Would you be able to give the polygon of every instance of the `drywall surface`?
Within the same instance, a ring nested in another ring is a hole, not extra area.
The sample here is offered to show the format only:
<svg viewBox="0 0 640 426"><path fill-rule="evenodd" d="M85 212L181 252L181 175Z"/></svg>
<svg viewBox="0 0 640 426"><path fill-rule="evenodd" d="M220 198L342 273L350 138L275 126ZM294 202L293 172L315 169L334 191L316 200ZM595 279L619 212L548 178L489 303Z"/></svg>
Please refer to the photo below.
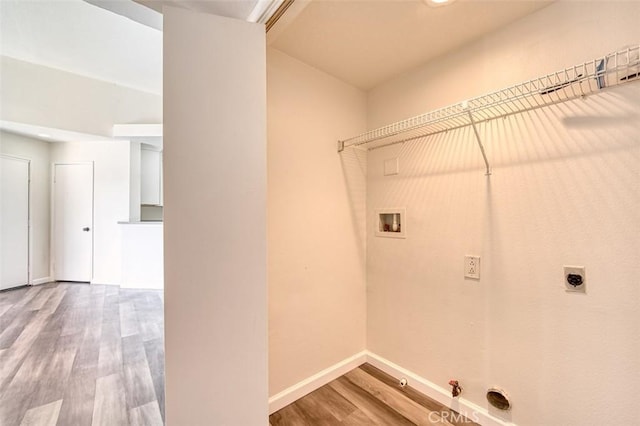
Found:
<svg viewBox="0 0 640 426"><path fill-rule="evenodd" d="M50 149L49 143L20 135L0 131L0 153L14 156L31 160L30 165L30 252L31 280L38 282L42 281L50 277L50 200L51 178Z"/></svg>
<svg viewBox="0 0 640 426"><path fill-rule="evenodd" d="M363 92L278 51L270 48L267 55L268 107L268 185L269 307L269 386L271 396L363 350L365 346L366 295L365 290L365 235L366 153L351 151L341 156L337 154L336 143L339 138L366 130L366 96Z"/></svg>
<svg viewBox="0 0 640 426"><path fill-rule="evenodd" d="M127 223L120 224L121 249L122 257L122 288L147 289L163 289L164 285L163 242L163 222L143 222L141 223Z"/></svg>
<svg viewBox="0 0 640 426"><path fill-rule="evenodd" d="M268 423L267 343L266 122L266 62L264 26L168 7L164 7L164 171L166 390L166 424L181 425L264 425Z"/></svg>
<svg viewBox="0 0 640 426"><path fill-rule="evenodd" d="M596 58L622 47L638 43L640 28L637 24L639 1L604 1L564 2L553 4L465 47L442 57L373 89L368 94L368 128L371 129L497 90Z"/></svg>
<svg viewBox="0 0 640 426"><path fill-rule="evenodd" d="M368 217L367 269L368 275L368 349L447 389L449 379L458 379L464 389L463 397L486 408L485 390L493 385L507 390L514 408L508 413L489 412L520 425L576 425L631 424L637 422L636 383L640 382L640 291L637 268L640 245L640 81L592 97L513 116L481 125L479 130L494 172L486 178L481 156L470 128L369 152L367 205ZM466 48L375 89L369 95L370 125L375 127L574 64L640 40L640 2L559 2ZM407 215L406 240L374 237L374 208L405 207ZM586 294L566 293L563 282L563 265L583 265L586 269ZM463 257L468 254L481 256L480 280L463 278ZM395 176L383 176L383 161L398 156L401 172Z"/></svg>
<svg viewBox="0 0 640 426"><path fill-rule="evenodd" d="M130 182L129 187L130 191L129 210L129 221L133 222L140 221L141 217L141 143L132 141L130 143L130 167L129 176Z"/></svg>
<svg viewBox="0 0 640 426"><path fill-rule="evenodd" d="M0 84L2 96L0 102L0 119L8 121L30 124L110 137L114 124L155 123L162 122L162 100L161 96L132 89L106 82L51 68L2 56L0 66L2 73Z"/></svg>
<svg viewBox="0 0 640 426"><path fill-rule="evenodd" d="M126 141L111 141L107 142L57 143L51 144L51 162L56 163L94 162L94 232L93 283L121 285L121 250L120 231L118 222L129 220L130 148L130 143Z"/></svg>

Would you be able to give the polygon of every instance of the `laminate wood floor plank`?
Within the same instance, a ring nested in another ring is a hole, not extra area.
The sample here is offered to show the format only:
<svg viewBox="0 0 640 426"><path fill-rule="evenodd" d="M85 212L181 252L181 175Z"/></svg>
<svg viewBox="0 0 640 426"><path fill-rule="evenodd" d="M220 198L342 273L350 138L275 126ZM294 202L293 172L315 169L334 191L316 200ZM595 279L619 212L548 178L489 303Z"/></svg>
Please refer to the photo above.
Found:
<svg viewBox="0 0 640 426"><path fill-rule="evenodd" d="M4 312L0 318L0 334L3 335L3 349L7 348L12 345L17 338L24 330L28 322L21 321L26 317L32 317L37 311L26 310L22 299L15 300L11 295L11 291L4 291L0 293L0 300L6 299L2 304L4 307ZM25 297L33 297L39 293L36 292L22 291L21 294Z"/></svg>
<svg viewBox="0 0 640 426"><path fill-rule="evenodd" d="M39 425L81 426L98 425L121 426L134 425L162 425L164 421L164 374L163 299L161 291L123 290L115 286L92 285L73 283L51 283L43 285L0 292L0 426Z"/></svg>
<svg viewBox="0 0 640 426"><path fill-rule="evenodd" d="M119 338L116 342L101 342L99 350L97 378L121 372L123 364L122 344Z"/></svg>
<svg viewBox="0 0 640 426"><path fill-rule="evenodd" d="M397 379L368 364L364 364L291 404L272 414L269 419L271 426L331 424L342 426L434 425L447 426L477 425L435 401L409 387L400 387ZM332 424L327 412L334 417Z"/></svg>
<svg viewBox="0 0 640 426"><path fill-rule="evenodd" d="M317 399L312 395L308 395L295 402L295 404L304 414L308 424L322 426L330 426L335 425L340 421L332 412L329 408L324 406L321 400Z"/></svg>
<svg viewBox="0 0 640 426"><path fill-rule="evenodd" d="M332 388L324 386L311 393L296 402L299 407L304 411L328 411L334 419L334 425L336 421L341 421L357 410L357 407L350 402Z"/></svg>
<svg viewBox="0 0 640 426"><path fill-rule="evenodd" d="M444 406L438 402L417 391L410 386L400 387L397 379L387 374L381 370L367 363L358 367L380 381L402 393L418 404L433 412L441 413L445 412L451 414L447 416L449 422L456 426L480 426L468 419L461 419L458 413Z"/></svg>
<svg viewBox="0 0 640 426"><path fill-rule="evenodd" d="M37 376L33 378L35 390L32 392L31 397L30 407L33 408L55 401L63 399L68 380L70 376L77 351L77 345L72 343L68 345L64 340L73 340L62 335L58 340L54 349L42 364L42 370Z"/></svg>
<svg viewBox="0 0 640 426"><path fill-rule="evenodd" d="M429 426L433 424L428 415L432 412L427 411L421 406L394 389L381 382L361 369L357 368L347 373L344 377L362 389L363 389L406 418L410 420L413 424L420 426ZM447 422L438 422L442 425L452 425Z"/></svg>
<svg viewBox="0 0 640 426"><path fill-rule="evenodd" d="M31 310L38 310L42 309L45 304L48 300L54 293L52 288L44 288L26 305L26 309Z"/></svg>
<svg viewBox="0 0 640 426"><path fill-rule="evenodd" d="M19 424L28 409L33 408L31 404L34 393L38 391L38 381L46 373L48 364L59 336L60 328L47 328L49 315L40 311L33 311L37 312L25 326L23 330L8 349L3 352L0 362L0 405L2 409L0 424ZM29 304L20 299L13 306L27 313ZM25 292L24 296L31 298L40 292Z"/></svg>
<svg viewBox="0 0 640 426"><path fill-rule="evenodd" d="M53 314L57 311L62 300L66 294L66 290L69 285L63 286L55 287L53 293L41 310L45 313Z"/></svg>
<svg viewBox="0 0 640 426"><path fill-rule="evenodd" d="M62 404L62 400L58 400L53 402L28 410L22 420L19 426L56 426L58 420L60 409Z"/></svg>
<svg viewBox="0 0 640 426"><path fill-rule="evenodd" d="M295 402L270 415L269 422L274 426L305 426L310 425L307 415L298 406Z"/></svg>
<svg viewBox="0 0 640 426"><path fill-rule="evenodd" d="M14 306L17 308L23 308L31 302L38 294L44 287L38 286L32 286L27 288L23 295L17 302Z"/></svg>
<svg viewBox="0 0 640 426"><path fill-rule="evenodd" d="M164 421L161 415L157 401L153 401L144 405L134 408L129 411L129 420L131 426L154 426L163 425Z"/></svg>
<svg viewBox="0 0 640 426"><path fill-rule="evenodd" d="M0 325L3 318L2 318L8 310L9 311L13 306L13 304L8 302L2 302L4 303L0 303Z"/></svg>
<svg viewBox="0 0 640 426"><path fill-rule="evenodd" d="M100 307L96 312L91 314L91 318L85 319L85 329L78 333L81 338L76 358L73 367L75 374L80 374L88 371L95 375L97 374L102 334L102 310Z"/></svg>
<svg viewBox="0 0 640 426"><path fill-rule="evenodd" d="M128 424L128 418L126 409L124 388L122 376L118 374L114 374L104 377L98 378L96 382L96 391L91 425L97 426L124 425Z"/></svg>
<svg viewBox="0 0 640 426"><path fill-rule="evenodd" d="M24 298L25 293L26 293L33 287L26 286L10 289L0 290L0 307L3 307L0 310L0 316L4 313L6 308L10 308L20 300Z"/></svg>
<svg viewBox="0 0 640 426"><path fill-rule="evenodd" d="M340 426L362 426L374 424L372 419L366 416L364 412L358 409L340 422Z"/></svg>
<svg viewBox="0 0 640 426"><path fill-rule="evenodd" d="M36 314L36 311L22 311L5 324L0 325L1 334L0 335L0 349L6 349L10 347L24 330L24 329Z"/></svg>
<svg viewBox="0 0 640 426"><path fill-rule="evenodd" d="M31 400L23 395L18 395L4 394L0 399L0 425L15 426L19 425L22 419L28 410L28 406Z"/></svg>
<svg viewBox="0 0 640 426"><path fill-rule="evenodd" d="M412 422L391 408L387 406L381 401L342 376L328 384L331 387L356 406L370 419L377 425L381 425L414 426Z"/></svg>
<svg viewBox="0 0 640 426"><path fill-rule="evenodd" d="M126 405L129 409L141 406L151 402L157 402L155 390L148 364L146 359L135 363L124 363L124 387L126 398Z"/></svg>
<svg viewBox="0 0 640 426"><path fill-rule="evenodd" d="M133 300L134 305L140 327L140 331L144 342L159 338L161 338L163 334L163 303L158 293L146 292L141 294L137 298Z"/></svg>
<svg viewBox="0 0 640 426"><path fill-rule="evenodd" d="M138 320L136 311L133 302L125 302L120 304L120 313L121 333L121 337L126 337L134 335L139 334L140 330L140 325Z"/></svg>
<svg viewBox="0 0 640 426"><path fill-rule="evenodd" d="M159 407L162 419L165 420L165 394L164 390L165 386L164 375L165 367L164 346L164 342L163 338L158 338L150 341L144 342L145 351L151 374L156 397Z"/></svg>
<svg viewBox="0 0 640 426"><path fill-rule="evenodd" d="M73 366L74 374L79 374L85 371L90 371L93 375L97 375L100 350L100 336L93 333L95 331L90 328L85 331L83 340L78 349Z"/></svg>
<svg viewBox="0 0 640 426"><path fill-rule="evenodd" d="M42 331L45 322L45 318L38 318L38 315L25 329L14 343L9 349L5 365L15 367L13 374L7 374L0 392L5 393L10 393L31 392L30 388L43 372L48 360L51 356L57 340L59 336L59 330L47 331Z"/></svg>
<svg viewBox="0 0 640 426"><path fill-rule="evenodd" d="M91 425L93 414L97 379L95 375L83 373L72 374L67 383L59 416L58 425L62 426L69 425Z"/></svg>

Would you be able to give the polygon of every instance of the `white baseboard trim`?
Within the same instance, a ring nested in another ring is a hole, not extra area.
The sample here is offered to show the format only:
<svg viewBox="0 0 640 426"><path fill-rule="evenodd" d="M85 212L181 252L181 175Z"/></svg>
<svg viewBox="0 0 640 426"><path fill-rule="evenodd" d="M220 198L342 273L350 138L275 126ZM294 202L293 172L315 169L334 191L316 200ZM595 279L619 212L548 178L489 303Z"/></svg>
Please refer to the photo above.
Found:
<svg viewBox="0 0 640 426"><path fill-rule="evenodd" d="M111 282L102 282L94 280L92 280L88 283L90 284L103 285L116 286L120 287L120 284Z"/></svg>
<svg viewBox="0 0 640 426"><path fill-rule="evenodd" d="M423 394L452 409L470 419L484 426L512 426L513 423L505 421L494 416L485 408L479 406L463 398L453 398L448 389L443 388L412 372L397 365L390 361L371 352L366 351L366 362L381 370L399 380L403 377L407 378L409 386Z"/></svg>
<svg viewBox="0 0 640 426"><path fill-rule="evenodd" d="M50 277L42 277L44 278L33 279L32 281L32 285L38 285L47 283L52 281L54 280Z"/></svg>
<svg viewBox="0 0 640 426"><path fill-rule="evenodd" d="M269 398L269 414L273 413L297 400L359 366L366 362L367 351L363 351L339 362L300 382L288 388Z"/></svg>
<svg viewBox="0 0 640 426"><path fill-rule="evenodd" d="M314 375L288 388L269 398L269 415L290 404L366 362L398 379L405 377L412 388L447 407L452 409L471 420L484 426L514 426L511 422L503 420L493 415L485 408L479 406L463 398L453 398L450 394L450 390L443 388L411 371L404 368L384 358L369 351L365 350L329 367Z"/></svg>

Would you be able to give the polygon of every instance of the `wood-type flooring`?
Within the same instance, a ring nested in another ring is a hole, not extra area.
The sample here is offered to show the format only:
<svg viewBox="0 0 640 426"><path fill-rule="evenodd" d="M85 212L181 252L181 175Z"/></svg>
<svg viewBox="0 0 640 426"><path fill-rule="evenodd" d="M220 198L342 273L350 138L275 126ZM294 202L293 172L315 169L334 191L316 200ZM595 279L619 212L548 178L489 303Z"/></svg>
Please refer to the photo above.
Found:
<svg viewBox="0 0 640 426"><path fill-rule="evenodd" d="M364 364L271 415L269 420L271 426L304 426L308 425L365 426L373 425L388 426L432 425L478 426L474 422L445 407L408 386L401 388L397 380L369 364Z"/></svg>
<svg viewBox="0 0 640 426"><path fill-rule="evenodd" d="M164 425L164 376L163 291L122 289L116 286L92 285L76 283L50 283L44 285L14 289L0 292L0 426L59 426L106 425L113 426ZM366 363L348 373L271 415L269 421L270 426L371 425L399 426L408 425L477 425L409 387L400 388L396 379Z"/></svg>
<svg viewBox="0 0 640 426"><path fill-rule="evenodd" d="M0 426L106 425L115 426L138 425L162 425L164 421L164 381L163 292L155 290L132 290L111 286L70 283L51 283L0 292Z"/></svg>

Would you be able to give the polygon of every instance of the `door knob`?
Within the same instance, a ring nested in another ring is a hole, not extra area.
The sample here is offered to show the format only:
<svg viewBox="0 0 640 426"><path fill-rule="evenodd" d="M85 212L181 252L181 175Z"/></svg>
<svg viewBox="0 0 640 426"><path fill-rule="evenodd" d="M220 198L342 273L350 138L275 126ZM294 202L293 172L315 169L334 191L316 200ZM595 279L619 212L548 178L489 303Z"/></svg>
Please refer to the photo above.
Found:
<svg viewBox="0 0 640 426"><path fill-rule="evenodd" d="M84 227L82 230L85 232L89 232L90 230L90 228L88 227Z"/></svg>

